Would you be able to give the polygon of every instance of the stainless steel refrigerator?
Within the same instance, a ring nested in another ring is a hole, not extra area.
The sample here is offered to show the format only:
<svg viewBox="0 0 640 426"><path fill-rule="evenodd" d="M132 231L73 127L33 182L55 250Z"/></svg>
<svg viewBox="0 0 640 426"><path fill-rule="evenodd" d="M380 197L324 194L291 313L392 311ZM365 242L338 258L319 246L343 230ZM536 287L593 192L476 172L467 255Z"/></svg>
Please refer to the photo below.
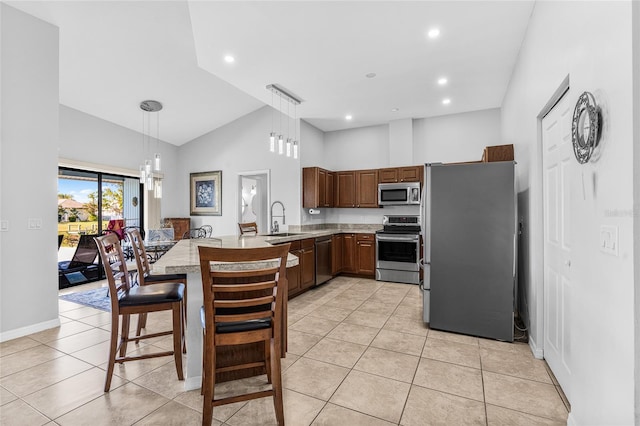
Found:
<svg viewBox="0 0 640 426"><path fill-rule="evenodd" d="M515 162L494 162L490 163L442 164L425 164L424 194L422 201L422 229L424 237L424 278L423 285L424 321L430 324L430 328L513 342L513 328L516 294L516 260L517 236Z"/></svg>

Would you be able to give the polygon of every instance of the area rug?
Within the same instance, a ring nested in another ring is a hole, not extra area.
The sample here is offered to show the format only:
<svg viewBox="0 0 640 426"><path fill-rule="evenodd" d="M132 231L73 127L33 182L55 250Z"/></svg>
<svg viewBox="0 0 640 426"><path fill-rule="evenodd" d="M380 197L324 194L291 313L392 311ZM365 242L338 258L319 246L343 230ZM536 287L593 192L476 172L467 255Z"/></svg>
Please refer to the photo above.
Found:
<svg viewBox="0 0 640 426"><path fill-rule="evenodd" d="M108 288L104 287L80 292L71 293L59 296L60 299L80 304L105 311L110 312L111 308L111 303Z"/></svg>

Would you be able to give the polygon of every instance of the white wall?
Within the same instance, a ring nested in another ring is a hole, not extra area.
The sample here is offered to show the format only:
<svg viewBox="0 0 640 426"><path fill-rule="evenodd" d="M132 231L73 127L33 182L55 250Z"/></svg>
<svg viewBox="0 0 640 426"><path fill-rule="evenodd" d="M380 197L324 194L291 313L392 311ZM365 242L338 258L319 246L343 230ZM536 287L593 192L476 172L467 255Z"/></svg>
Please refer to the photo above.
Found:
<svg viewBox="0 0 640 426"><path fill-rule="evenodd" d="M1 118L2 126L0 148L0 218L9 223L9 230L0 234L0 342L59 325L56 276L57 262L55 244L57 229L57 158L59 79L58 68L58 28L21 12L2 3L0 7L1 21ZM41 220L41 230L27 230L28 217Z"/></svg>
<svg viewBox="0 0 640 426"><path fill-rule="evenodd" d="M483 149L487 146L502 145L500 109L489 109L485 110L428 118L414 119L414 128L413 159L415 164L441 162L445 163L452 162L479 161L482 157ZM516 157L516 162L520 159Z"/></svg>
<svg viewBox="0 0 640 426"><path fill-rule="evenodd" d="M301 120L300 123L300 149L301 167L305 167L316 166L326 168L325 157L324 132L323 132L310 124Z"/></svg>
<svg viewBox="0 0 640 426"><path fill-rule="evenodd" d="M640 132L640 119L637 114L640 109L640 68L640 3L636 2L632 2L632 17L633 35L632 39L633 61L633 69L636 70L633 74L633 111L636 111L634 122L634 141L633 158L634 164L633 177L634 187L633 191L634 207L633 211L634 255L634 283L640 283L640 247ZM634 299L635 348L634 353L636 354L635 359L635 424L640 424L640 356L636 355L640 353L640 318L640 293L635 285L636 289Z"/></svg>
<svg viewBox="0 0 640 426"><path fill-rule="evenodd" d="M536 117L566 76L570 77L570 104L584 91L592 91L603 108L604 127L601 156L597 161L581 166L574 162L571 168L572 199L569 208L572 213L571 231L572 245L572 293L567 323L571 324L572 391L570 424L634 424L634 311L633 218L633 154L631 1L619 2L537 2L503 105L502 125L503 141L516 145L521 190L528 191L529 212L525 212L525 225L530 243L527 271L532 346L539 352L542 345L543 327L542 294L542 242L541 137ZM619 257L611 256L598 251L600 225L616 226L619 230Z"/></svg>
<svg viewBox="0 0 640 426"><path fill-rule="evenodd" d="M288 158L269 151L268 138L271 126L271 106L266 106L179 147L179 156L178 167L181 177L177 191L176 208L179 215L186 217L190 215L189 184L189 173L222 170L222 216L192 216L192 226L207 224L213 226L213 235L235 235L237 231L239 198L238 191L238 172L271 169L271 202L278 200L284 203L286 210L286 225L300 224L301 188L301 159ZM301 135L301 144L305 143Z"/></svg>
<svg viewBox="0 0 640 426"><path fill-rule="evenodd" d="M326 132L324 135L324 155L326 167L330 170L338 171L343 170L372 169L385 167L389 165L388 150L388 144L389 138L388 129L388 125L379 125L338 131Z"/></svg>

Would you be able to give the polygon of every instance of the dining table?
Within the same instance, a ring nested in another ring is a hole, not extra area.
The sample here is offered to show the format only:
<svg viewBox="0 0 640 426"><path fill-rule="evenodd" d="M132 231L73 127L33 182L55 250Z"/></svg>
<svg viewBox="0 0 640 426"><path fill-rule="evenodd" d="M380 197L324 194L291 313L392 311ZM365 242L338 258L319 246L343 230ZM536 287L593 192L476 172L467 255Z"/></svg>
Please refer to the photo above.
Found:
<svg viewBox="0 0 640 426"><path fill-rule="evenodd" d="M152 274L187 274L187 316L185 336L187 350L185 368L185 390L191 390L200 388L202 379L202 357L203 333L200 316L200 310L203 304L203 286L198 249L199 246L230 248L252 248L269 246L272 239L267 236L222 236L214 238L184 239L179 241L172 247L156 262L152 264ZM223 363L228 362L232 358L256 359L265 355L262 345L245 349L245 353L226 352L224 348L217 348L217 360ZM285 354L287 323L287 285L283 289L283 310L281 314L283 319L282 358ZM212 262L212 268L240 270L245 269L251 265L239 263ZM298 263L298 257L289 253L287 260L287 268L295 267ZM223 381L243 377L238 373L234 375L223 375L216 380Z"/></svg>

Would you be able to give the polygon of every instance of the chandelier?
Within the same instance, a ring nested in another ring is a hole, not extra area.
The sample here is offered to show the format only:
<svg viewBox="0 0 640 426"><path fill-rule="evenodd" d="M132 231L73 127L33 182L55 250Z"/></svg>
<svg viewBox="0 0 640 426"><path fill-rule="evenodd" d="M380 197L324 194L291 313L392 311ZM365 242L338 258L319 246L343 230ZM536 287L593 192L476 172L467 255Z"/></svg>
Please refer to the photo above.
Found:
<svg viewBox="0 0 640 426"><path fill-rule="evenodd" d="M159 112L164 107L160 102L153 100L147 100L140 103L140 108L142 111L142 143L144 163L139 167L140 177L140 183L145 185L146 190L153 191L155 198L162 198L162 182L160 173L161 169L161 156L159 152ZM155 152L152 157L146 157L152 148L152 115L155 115L155 125L156 129L155 146Z"/></svg>
<svg viewBox="0 0 640 426"><path fill-rule="evenodd" d="M287 90L276 84L270 84L265 87L272 93L271 108L272 106L271 123L271 131L269 135L269 148L271 152L275 153L277 144L277 151L280 156L284 154L288 157L298 158L299 142L297 112L297 106L303 101ZM279 101L278 111L279 113L279 130L277 135L274 129L274 97L278 95ZM286 103L287 110L286 115L286 130L282 124L282 119L284 111L282 104L283 99ZM292 105L294 109L294 116L293 133L291 133L290 118L291 120L290 106Z"/></svg>

